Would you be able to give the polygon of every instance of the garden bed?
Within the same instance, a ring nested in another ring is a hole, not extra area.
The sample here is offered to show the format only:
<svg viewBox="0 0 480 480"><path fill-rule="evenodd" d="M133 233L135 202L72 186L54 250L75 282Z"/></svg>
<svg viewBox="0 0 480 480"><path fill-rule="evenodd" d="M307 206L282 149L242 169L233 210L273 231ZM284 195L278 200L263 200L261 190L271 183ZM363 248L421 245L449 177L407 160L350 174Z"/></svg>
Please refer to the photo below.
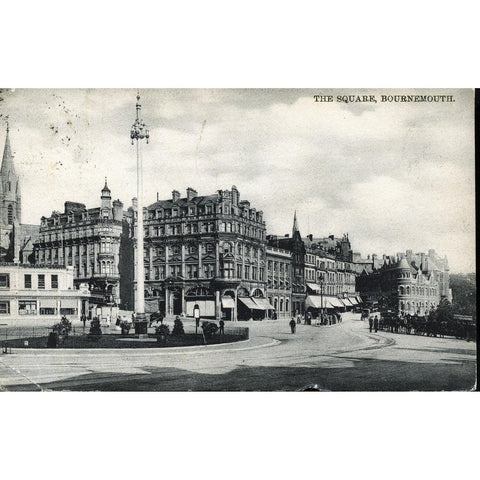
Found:
<svg viewBox="0 0 480 480"><path fill-rule="evenodd" d="M57 348L64 349L86 349L90 348L97 349L136 348L161 348L182 347L200 345L204 345L204 340L202 335L199 333L195 339L195 334L187 334L180 336L168 336L165 343L161 343L157 342L156 338L151 336L141 339L137 338L132 334L125 336L118 334L110 334L106 335L102 335L96 340L91 339L86 335L71 335L64 339L61 339ZM46 349L48 336L39 336L37 337L26 337L0 341L1 346L7 346L11 348L38 349ZM245 335L235 335L231 334L219 335L218 334L206 340L207 345L230 343L246 339Z"/></svg>

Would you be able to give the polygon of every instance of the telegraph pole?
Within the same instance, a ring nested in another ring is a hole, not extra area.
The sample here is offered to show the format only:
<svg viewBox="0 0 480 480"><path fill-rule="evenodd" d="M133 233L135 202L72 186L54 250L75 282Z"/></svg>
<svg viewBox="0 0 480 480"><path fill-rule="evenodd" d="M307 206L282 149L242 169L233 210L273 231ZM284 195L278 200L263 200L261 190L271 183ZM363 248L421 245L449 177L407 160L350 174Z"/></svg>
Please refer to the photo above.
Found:
<svg viewBox="0 0 480 480"><path fill-rule="evenodd" d="M147 334L147 322L145 313L144 290L144 238L143 215L143 183L142 160L140 145L140 141L145 139L147 144L149 143L149 131L146 125L142 120L140 115L141 109L139 92L137 90L136 115L136 119L131 128L130 134L132 145L136 144L137 174L137 229L136 233L137 247L137 260L136 271L137 283L135 309L136 314L135 319L135 334Z"/></svg>

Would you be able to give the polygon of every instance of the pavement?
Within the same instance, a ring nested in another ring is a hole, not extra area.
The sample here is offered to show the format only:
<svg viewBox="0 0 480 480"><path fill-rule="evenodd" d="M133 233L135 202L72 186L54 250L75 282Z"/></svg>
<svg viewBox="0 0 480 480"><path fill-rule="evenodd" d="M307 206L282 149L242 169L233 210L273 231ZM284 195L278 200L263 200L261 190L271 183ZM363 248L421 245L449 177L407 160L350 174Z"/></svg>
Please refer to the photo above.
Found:
<svg viewBox="0 0 480 480"><path fill-rule="evenodd" d="M0 389L9 391L38 390L107 391L281 391L302 390L313 386L315 390L338 391L472 390L476 386L476 344L462 340L399 334L383 332L369 333L368 322L362 322L357 314L345 315L342 323L330 326L297 325L296 333L291 335L288 320L239 322L225 327L250 327L250 340L228 344L175 348L143 349L111 349L55 350L13 349L12 354L0 354ZM185 321L187 330L194 326Z"/></svg>

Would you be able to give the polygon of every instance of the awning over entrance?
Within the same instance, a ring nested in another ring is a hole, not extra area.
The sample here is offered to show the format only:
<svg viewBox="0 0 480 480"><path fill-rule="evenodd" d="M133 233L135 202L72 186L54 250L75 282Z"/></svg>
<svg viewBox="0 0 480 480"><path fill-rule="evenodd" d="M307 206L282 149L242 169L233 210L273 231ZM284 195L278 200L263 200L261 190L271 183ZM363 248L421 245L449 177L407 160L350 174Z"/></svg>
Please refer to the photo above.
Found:
<svg viewBox="0 0 480 480"><path fill-rule="evenodd" d="M346 307L354 306L356 304L353 304L351 300L348 298L344 298L343 301Z"/></svg>
<svg viewBox="0 0 480 480"><path fill-rule="evenodd" d="M235 302L233 298L229 297L222 297L221 299L222 307L225 308L231 308L231 309L235 308Z"/></svg>
<svg viewBox="0 0 480 480"><path fill-rule="evenodd" d="M274 307L269 303L268 299L262 298L255 298L257 297L253 298L253 299L256 304L264 310L274 310Z"/></svg>
<svg viewBox="0 0 480 480"><path fill-rule="evenodd" d="M61 299L61 308L69 308L74 309L78 308L78 306L77 299Z"/></svg>
<svg viewBox="0 0 480 480"><path fill-rule="evenodd" d="M349 297L349 300L354 306L358 304L358 302L356 298L354 297Z"/></svg>
<svg viewBox="0 0 480 480"><path fill-rule="evenodd" d="M238 300L242 302L248 309L254 310L263 310L263 308L259 306L249 297L238 297Z"/></svg>
<svg viewBox="0 0 480 480"><path fill-rule="evenodd" d="M360 296L358 296L356 297L358 304L364 303L362 301L362 300Z"/></svg>
<svg viewBox="0 0 480 480"><path fill-rule="evenodd" d="M318 295L308 295L305 301L305 305L307 308L309 307L321 309L319 308L331 308L329 302L328 302L326 297L322 297Z"/></svg>
<svg viewBox="0 0 480 480"><path fill-rule="evenodd" d="M40 308L57 308L57 300L55 299L39 299L40 304ZM76 305L73 307L71 308L76 308ZM62 307L63 305L63 299L62 301ZM70 307L65 307L68 308Z"/></svg>

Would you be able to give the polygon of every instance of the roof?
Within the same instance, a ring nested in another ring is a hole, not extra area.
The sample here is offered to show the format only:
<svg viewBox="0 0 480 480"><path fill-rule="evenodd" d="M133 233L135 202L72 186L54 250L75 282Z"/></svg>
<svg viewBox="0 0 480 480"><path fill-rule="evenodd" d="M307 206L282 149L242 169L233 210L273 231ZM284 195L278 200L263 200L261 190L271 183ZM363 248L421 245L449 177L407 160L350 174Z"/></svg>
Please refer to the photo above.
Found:
<svg viewBox="0 0 480 480"><path fill-rule="evenodd" d="M204 205L210 203L216 203L219 197L216 193L212 195L204 196L197 196L190 200L187 199L187 197L181 198L175 201L172 199L164 200L160 200L148 206L147 209L166 208L171 208L175 206L187 206L193 204L200 205Z"/></svg>

